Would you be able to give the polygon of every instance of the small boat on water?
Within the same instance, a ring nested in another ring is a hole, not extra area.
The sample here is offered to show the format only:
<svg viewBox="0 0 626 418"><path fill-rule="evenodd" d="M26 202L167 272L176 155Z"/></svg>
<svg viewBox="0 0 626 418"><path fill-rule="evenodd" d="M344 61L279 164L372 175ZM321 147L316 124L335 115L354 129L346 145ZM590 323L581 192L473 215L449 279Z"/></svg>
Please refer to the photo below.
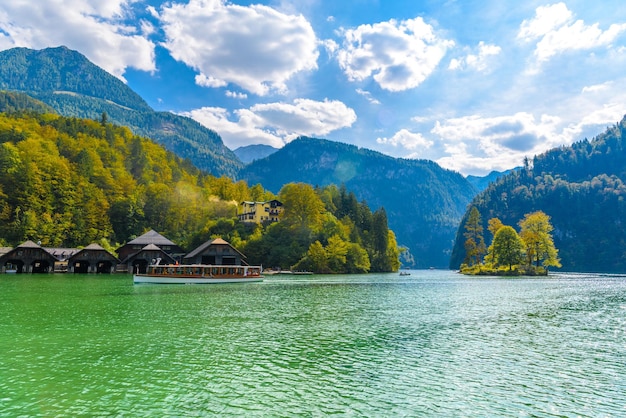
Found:
<svg viewBox="0 0 626 418"><path fill-rule="evenodd" d="M406 271L402 271L398 274L401 276L410 276L411 274L411 273Z"/></svg>
<svg viewBox="0 0 626 418"><path fill-rule="evenodd" d="M262 267L258 266L228 265L206 265L202 264L186 265L165 265L155 264L148 266L146 273L137 273L133 275L133 282L136 284L142 283L165 284L201 284L224 283L255 282L263 281Z"/></svg>

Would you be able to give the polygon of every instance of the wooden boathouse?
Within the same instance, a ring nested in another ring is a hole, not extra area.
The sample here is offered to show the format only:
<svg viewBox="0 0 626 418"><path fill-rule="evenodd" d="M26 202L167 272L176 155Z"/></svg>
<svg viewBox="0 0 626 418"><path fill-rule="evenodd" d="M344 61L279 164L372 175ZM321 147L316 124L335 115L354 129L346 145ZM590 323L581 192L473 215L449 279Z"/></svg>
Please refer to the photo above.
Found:
<svg viewBox="0 0 626 418"><path fill-rule="evenodd" d="M5 273L9 267L17 273L50 273L54 271L55 262L60 260L35 242L28 240L15 248L5 253L0 259L0 264Z"/></svg>
<svg viewBox="0 0 626 418"><path fill-rule="evenodd" d="M152 264L156 264L158 259L160 264L174 264L178 261L154 244L148 244L136 253L130 255L120 263L120 267L124 268L129 273L144 273L147 271L147 267ZM117 270L121 272L122 268Z"/></svg>
<svg viewBox="0 0 626 418"><path fill-rule="evenodd" d="M83 249L73 248L52 248L44 247L29 240L13 249L3 249L3 253L0 257L0 265L3 273L11 272L20 273L47 273L58 272L63 273L67 272L74 273L113 273L120 262L116 257L97 244L91 244Z"/></svg>
<svg viewBox="0 0 626 418"><path fill-rule="evenodd" d="M201 245L184 257L183 264L197 264L220 265L248 265L243 254L226 241L220 238L215 238L217 239L210 240Z"/></svg>
<svg viewBox="0 0 626 418"><path fill-rule="evenodd" d="M182 248L154 230L150 230L144 234L128 242L117 250L118 255L121 260L126 259L129 255L136 254L146 246L150 244L156 245L158 247L166 253L175 258L180 257L186 253Z"/></svg>
<svg viewBox="0 0 626 418"><path fill-rule="evenodd" d="M116 271L117 266L120 262L119 259L107 251L99 245L94 243L75 253L67 261L67 271L71 273L112 273Z"/></svg>

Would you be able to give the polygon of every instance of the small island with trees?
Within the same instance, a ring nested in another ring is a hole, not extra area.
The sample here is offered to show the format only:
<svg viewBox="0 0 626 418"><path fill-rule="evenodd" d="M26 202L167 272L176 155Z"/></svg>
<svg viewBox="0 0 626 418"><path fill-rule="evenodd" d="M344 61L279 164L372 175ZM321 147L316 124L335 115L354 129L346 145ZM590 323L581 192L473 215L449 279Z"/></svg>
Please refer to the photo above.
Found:
<svg viewBox="0 0 626 418"><path fill-rule="evenodd" d="M489 219L487 228L493 237L491 244L487 248L483 234L483 226L480 213L476 207L471 207L465 226L465 245L466 257L460 269L461 273L469 275L518 276L542 276L548 274L548 268L561 266L551 233L553 229L548 215L541 211L526 214L518 224L520 228L519 234L512 226L505 225L497 218Z"/></svg>

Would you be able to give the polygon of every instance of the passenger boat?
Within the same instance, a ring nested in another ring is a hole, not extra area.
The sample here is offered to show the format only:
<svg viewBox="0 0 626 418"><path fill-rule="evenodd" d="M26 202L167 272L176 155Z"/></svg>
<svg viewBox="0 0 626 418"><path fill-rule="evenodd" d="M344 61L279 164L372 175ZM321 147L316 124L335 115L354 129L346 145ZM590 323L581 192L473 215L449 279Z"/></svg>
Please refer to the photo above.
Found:
<svg viewBox="0 0 626 418"><path fill-rule="evenodd" d="M142 283L167 284L201 284L224 283L255 282L263 281L262 267L258 266L226 265L206 265L202 264L186 265L166 265L156 264L148 266L146 273L137 273L133 275L133 280L135 284Z"/></svg>

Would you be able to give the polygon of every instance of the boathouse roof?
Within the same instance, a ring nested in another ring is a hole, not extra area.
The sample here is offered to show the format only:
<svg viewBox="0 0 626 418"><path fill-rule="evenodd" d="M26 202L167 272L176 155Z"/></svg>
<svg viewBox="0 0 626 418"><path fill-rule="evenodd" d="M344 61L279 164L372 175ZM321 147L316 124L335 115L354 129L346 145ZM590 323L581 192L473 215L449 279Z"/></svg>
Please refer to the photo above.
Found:
<svg viewBox="0 0 626 418"><path fill-rule="evenodd" d="M135 253L129 255L121 262L124 264L132 263L135 259L143 259L148 260L154 258L155 256L159 256L168 263L174 263L176 260L170 255L165 252L160 248L156 245L152 244L148 244L139 251Z"/></svg>
<svg viewBox="0 0 626 418"><path fill-rule="evenodd" d="M53 248L45 247L44 249L49 253L51 254L61 261L65 261L67 260L80 251L80 249L74 248Z"/></svg>
<svg viewBox="0 0 626 418"><path fill-rule="evenodd" d="M36 243L31 240L28 240L24 242L16 247L17 248L43 248L38 244Z"/></svg>
<svg viewBox="0 0 626 418"><path fill-rule="evenodd" d="M51 262L57 261L61 261L57 256L53 254L47 249L42 247L36 243L31 240L27 240L21 244L16 247L1 255L0 259L0 263L15 256L16 258L29 260L37 257L33 254L39 254L43 255L45 259L49 260ZM19 254L19 250L29 250L27 256L23 256Z"/></svg>
<svg viewBox="0 0 626 418"><path fill-rule="evenodd" d="M170 240L153 230L150 230L144 234L128 242L127 244L137 245L139 244L141 245L154 244L158 246L178 246Z"/></svg>
<svg viewBox="0 0 626 418"><path fill-rule="evenodd" d="M196 256L204 251L211 246L216 245L224 245L228 246L241 255L242 258L246 258L244 254L243 254L229 243L221 238L215 238L217 239L210 240L201 245L185 256L185 258L192 258Z"/></svg>
<svg viewBox="0 0 626 418"><path fill-rule="evenodd" d="M101 253L105 253L106 257L112 261L119 262L119 259L112 254L97 243L92 243L84 248L76 251L77 252L70 257L73 258L78 258L81 254L86 253L96 254Z"/></svg>

